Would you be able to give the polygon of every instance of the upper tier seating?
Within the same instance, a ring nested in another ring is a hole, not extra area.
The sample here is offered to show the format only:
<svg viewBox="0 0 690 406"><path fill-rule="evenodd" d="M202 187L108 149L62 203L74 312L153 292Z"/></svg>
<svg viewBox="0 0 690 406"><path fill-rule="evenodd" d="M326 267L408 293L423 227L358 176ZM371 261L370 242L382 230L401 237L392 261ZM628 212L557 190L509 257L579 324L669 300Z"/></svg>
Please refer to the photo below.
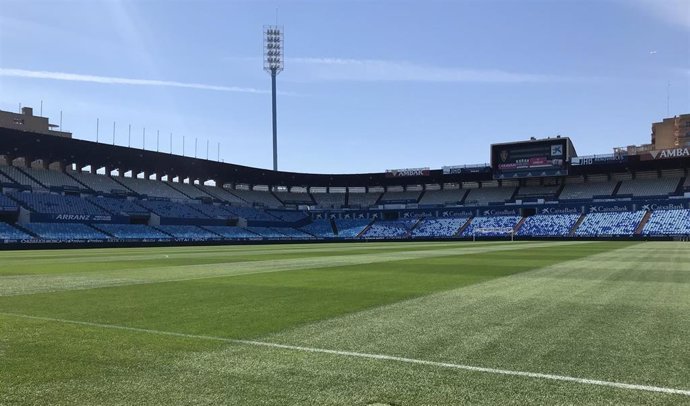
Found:
<svg viewBox="0 0 690 406"><path fill-rule="evenodd" d="M515 187L485 187L487 188L471 189L469 192L465 200L465 205L486 205L490 203L500 202L504 202L510 199L515 191Z"/></svg>
<svg viewBox="0 0 690 406"><path fill-rule="evenodd" d="M215 240L222 239L219 235L212 232L193 225L162 225L154 227L159 230L176 238L185 239L192 239Z"/></svg>
<svg viewBox="0 0 690 406"><path fill-rule="evenodd" d="M180 192L174 189L164 182L145 179L126 177L116 177L115 180L121 183L136 193L145 196L167 198L175 200L188 200L189 198Z"/></svg>
<svg viewBox="0 0 690 406"><path fill-rule="evenodd" d="M523 186L518 189L515 199L545 198L554 198L560 187L559 185L551 185L549 186Z"/></svg>
<svg viewBox="0 0 690 406"><path fill-rule="evenodd" d="M446 190L427 190L421 198L419 202L420 205L456 205L460 203L464 196L467 190L461 189L448 189Z"/></svg>
<svg viewBox="0 0 690 406"><path fill-rule="evenodd" d="M202 213L210 218L227 220L237 218L237 216L229 210L229 206L210 204L203 204L190 202L188 206Z"/></svg>
<svg viewBox="0 0 690 406"><path fill-rule="evenodd" d="M412 220L389 220L391 221L380 220L373 223L361 237L367 239L378 239L399 238L403 238L409 235L411 228L418 222L417 218Z"/></svg>
<svg viewBox="0 0 690 406"><path fill-rule="evenodd" d="M0 195L0 211L6 210L13 211L14 211L18 209L18 205L15 201L4 195Z"/></svg>
<svg viewBox="0 0 690 406"><path fill-rule="evenodd" d="M52 170L25 168L22 170L48 188L55 187L66 187L78 189L87 189L71 177L64 173Z"/></svg>
<svg viewBox="0 0 690 406"><path fill-rule="evenodd" d="M84 199L74 196L66 196L48 193L11 192L9 196L19 201L33 211L39 213L75 215L83 215L106 216L110 213Z"/></svg>
<svg viewBox="0 0 690 406"><path fill-rule="evenodd" d="M118 239L159 239L168 240L172 238L168 235L147 225L137 224L93 224L94 227Z"/></svg>
<svg viewBox="0 0 690 406"><path fill-rule="evenodd" d="M581 215L579 214L552 214L550 215L535 215L527 218L518 231L516 235L523 236L533 236L537 237L542 236L568 236L573 227Z"/></svg>
<svg viewBox="0 0 690 406"><path fill-rule="evenodd" d="M463 225L467 222L468 218L464 217L448 217L450 218L423 219L412 231L412 237L451 237L455 235Z"/></svg>
<svg viewBox="0 0 690 406"><path fill-rule="evenodd" d="M255 204L267 207L276 208L284 206L280 201L276 199L274 195L270 192L266 191L233 190L232 193L246 202L251 204Z"/></svg>
<svg viewBox="0 0 690 406"><path fill-rule="evenodd" d="M13 186L15 184L13 180L6 176L4 173L0 172L0 186L5 185L9 186Z"/></svg>
<svg viewBox="0 0 690 406"><path fill-rule="evenodd" d="M350 193L348 196L348 206L353 207L369 207L375 205L381 196L381 193L375 192L373 193Z"/></svg>
<svg viewBox="0 0 690 406"><path fill-rule="evenodd" d="M680 178L660 178L658 179L645 179L627 180L622 182L617 194L618 195L649 196L665 196L674 193L680 182Z"/></svg>
<svg viewBox="0 0 690 406"><path fill-rule="evenodd" d="M33 237L29 235L22 231L15 228L10 225L0 221L0 240L8 239L10 240L33 239Z"/></svg>
<svg viewBox="0 0 690 406"><path fill-rule="evenodd" d="M372 221L369 219L336 219L335 221L338 232L338 237L347 238L353 238L360 234L369 224Z"/></svg>
<svg viewBox="0 0 690 406"><path fill-rule="evenodd" d="M192 184L173 182L166 182L166 184L176 190L192 199L203 198L211 198L211 196Z"/></svg>
<svg viewBox="0 0 690 406"><path fill-rule="evenodd" d="M75 223L31 223L23 225L33 233L44 239L71 240L102 240L109 239L109 236L85 224Z"/></svg>
<svg viewBox="0 0 690 406"><path fill-rule="evenodd" d="M227 206L227 210L234 214L238 217L243 218L250 221L281 221L273 216L267 213L263 210L258 208L250 207Z"/></svg>
<svg viewBox="0 0 690 406"><path fill-rule="evenodd" d="M308 215L302 211L278 210L266 210L267 213L273 216L286 222L292 223L300 221L305 219Z"/></svg>
<svg viewBox="0 0 690 406"><path fill-rule="evenodd" d="M312 193L312 196L316 202L316 205L320 208L334 208L338 209L345 205L345 201L346 193Z"/></svg>
<svg viewBox="0 0 690 406"><path fill-rule="evenodd" d="M305 226L301 227L301 230L317 237L330 238L335 237L331 223L329 219L318 219Z"/></svg>
<svg viewBox="0 0 690 406"><path fill-rule="evenodd" d="M605 213L599 212L586 214L585 219L576 231L576 236L632 236L636 228L644 217L645 211L638 211L634 212L627 212Z"/></svg>
<svg viewBox="0 0 690 406"><path fill-rule="evenodd" d="M140 206L134 201L128 200L125 198L114 198L98 196L99 197L90 196L85 198L93 204L102 208L114 215L135 215L146 216L150 214L150 210Z"/></svg>
<svg viewBox="0 0 690 406"><path fill-rule="evenodd" d="M616 186L617 182L592 182L588 183L580 183L566 184L559 197L559 200L591 199L595 196L611 196Z"/></svg>
<svg viewBox="0 0 690 406"><path fill-rule="evenodd" d="M288 192L275 192L276 197L286 205L314 205L314 202L311 197L308 193Z"/></svg>
<svg viewBox="0 0 690 406"><path fill-rule="evenodd" d="M70 172L70 175L89 188L97 192L109 194L113 193L118 194L131 194L131 192L124 186L115 181L110 176L81 172Z"/></svg>
<svg viewBox="0 0 690 406"><path fill-rule="evenodd" d="M193 208L200 205L195 204L193 205L189 205L178 202L168 201L146 200L141 200L136 203L142 206L162 217L169 218L200 219L208 219L210 217Z"/></svg>
<svg viewBox="0 0 690 406"><path fill-rule="evenodd" d="M381 198L380 201L381 204L390 203L415 203L418 201L421 191L401 191L399 192L385 192Z"/></svg>
<svg viewBox="0 0 690 406"><path fill-rule="evenodd" d="M203 228L220 235L224 238L229 239L235 240L258 239L262 238L257 234L249 231L242 227L230 226L204 226Z"/></svg>
<svg viewBox="0 0 690 406"><path fill-rule="evenodd" d="M2 166L4 167L0 167L0 171L7 177L17 184L29 187L33 190L45 190L45 187L32 179L19 169L19 168L7 166Z"/></svg>
<svg viewBox="0 0 690 406"><path fill-rule="evenodd" d="M249 205L249 203L236 196L229 191L220 187L209 186L205 185L199 185L198 187L200 188L209 195L219 200L231 203L237 205Z"/></svg>
<svg viewBox="0 0 690 406"><path fill-rule="evenodd" d="M514 228L521 219L521 216L497 216L485 217L481 216L473 218L470 224L462 231L462 236L470 237L475 234L475 230L480 229L500 228L503 229ZM483 230L481 235L488 236L501 236L506 234L495 232L485 232Z"/></svg>
<svg viewBox="0 0 690 406"><path fill-rule="evenodd" d="M642 235L690 235L690 210L686 209L682 209L678 210L660 210L654 211L643 229Z"/></svg>

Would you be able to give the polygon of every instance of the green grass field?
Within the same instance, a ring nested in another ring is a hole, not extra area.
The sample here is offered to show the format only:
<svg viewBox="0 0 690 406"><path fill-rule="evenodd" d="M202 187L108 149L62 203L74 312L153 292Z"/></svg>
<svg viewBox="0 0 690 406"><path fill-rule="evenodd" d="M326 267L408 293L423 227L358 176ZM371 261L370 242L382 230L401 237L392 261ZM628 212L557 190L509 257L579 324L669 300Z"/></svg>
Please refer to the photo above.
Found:
<svg viewBox="0 0 690 406"><path fill-rule="evenodd" d="M0 404L168 404L304 405L599 404L690 404L690 246L686 243L559 242L446 242L442 243L374 243L0 252Z"/></svg>

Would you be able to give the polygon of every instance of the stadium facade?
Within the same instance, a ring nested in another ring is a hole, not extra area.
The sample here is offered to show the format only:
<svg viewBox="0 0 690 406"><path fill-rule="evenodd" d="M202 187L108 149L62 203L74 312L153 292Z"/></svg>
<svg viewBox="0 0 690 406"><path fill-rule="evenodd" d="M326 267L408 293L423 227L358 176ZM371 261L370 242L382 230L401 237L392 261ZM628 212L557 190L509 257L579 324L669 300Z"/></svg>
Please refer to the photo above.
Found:
<svg viewBox="0 0 690 406"><path fill-rule="evenodd" d="M652 145L615 149L613 154L579 157L570 138L561 137L491 145L491 164L390 170L379 173L345 174L318 174L275 171L75 139L49 127L47 119L35 117L27 110L21 115L0 111L0 247L8 248L64 245L213 244L276 241L342 241L497 238L579 238L678 239L690 236L690 150L684 138L690 130L690 114L662 121L653 126ZM25 125L22 116L47 128Z"/></svg>

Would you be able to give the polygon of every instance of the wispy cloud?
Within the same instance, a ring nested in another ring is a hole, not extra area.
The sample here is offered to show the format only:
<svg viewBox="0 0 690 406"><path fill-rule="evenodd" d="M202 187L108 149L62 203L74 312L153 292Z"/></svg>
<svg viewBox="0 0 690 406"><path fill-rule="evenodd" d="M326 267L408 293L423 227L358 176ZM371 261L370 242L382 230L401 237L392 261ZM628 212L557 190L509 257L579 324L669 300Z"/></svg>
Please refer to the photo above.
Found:
<svg viewBox="0 0 690 406"><path fill-rule="evenodd" d="M378 81L441 82L492 83L535 83L572 81L577 79L564 76L542 74L513 72L497 69L475 69L442 67L418 64L404 61L328 58L301 57L297 58L288 58L285 63L298 65L303 74L312 80L335 81Z"/></svg>
<svg viewBox="0 0 690 406"><path fill-rule="evenodd" d="M632 0L634 1L624 0L623 3L635 5L646 13L659 19L665 22L679 26L688 30L690 30L690 0Z"/></svg>
<svg viewBox="0 0 690 406"><path fill-rule="evenodd" d="M51 80L83 82L114 85L114 84L140 86L152 86L182 88L213 91L266 94L270 91L255 88L217 85L148 79L139 79L116 77L79 74L61 72L41 71L20 69L4 68L0 68L0 76L9 77Z"/></svg>

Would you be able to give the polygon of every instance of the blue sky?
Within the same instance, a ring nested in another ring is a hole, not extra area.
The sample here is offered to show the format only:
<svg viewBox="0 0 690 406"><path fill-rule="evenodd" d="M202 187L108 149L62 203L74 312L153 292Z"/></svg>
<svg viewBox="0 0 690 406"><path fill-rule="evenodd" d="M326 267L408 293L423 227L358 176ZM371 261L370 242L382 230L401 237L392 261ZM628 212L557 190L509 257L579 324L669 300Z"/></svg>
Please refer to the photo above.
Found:
<svg viewBox="0 0 690 406"><path fill-rule="evenodd" d="M571 136L580 155L610 152L612 147L649 142L650 123L667 115L667 85L670 81L670 114L690 113L690 0L526 1L169 1L68 1L0 0L0 110L17 110L19 103L39 108L56 123L62 110L64 129L81 139L96 140L96 118L100 119L100 141L112 142L112 125L116 122L116 144L127 145L127 127L132 124L132 146L142 147L142 131L146 127L148 149L156 149L156 131L161 131L160 150L169 151L169 134L173 132L173 152L182 153L182 136L186 137L186 155L194 154L194 139L198 137L198 156L216 157L218 142L224 162L271 168L270 78L262 69L262 26L277 21L285 27L285 71L278 77L279 169L292 171L331 173L380 171L395 168L488 163L490 143L559 135Z"/></svg>

